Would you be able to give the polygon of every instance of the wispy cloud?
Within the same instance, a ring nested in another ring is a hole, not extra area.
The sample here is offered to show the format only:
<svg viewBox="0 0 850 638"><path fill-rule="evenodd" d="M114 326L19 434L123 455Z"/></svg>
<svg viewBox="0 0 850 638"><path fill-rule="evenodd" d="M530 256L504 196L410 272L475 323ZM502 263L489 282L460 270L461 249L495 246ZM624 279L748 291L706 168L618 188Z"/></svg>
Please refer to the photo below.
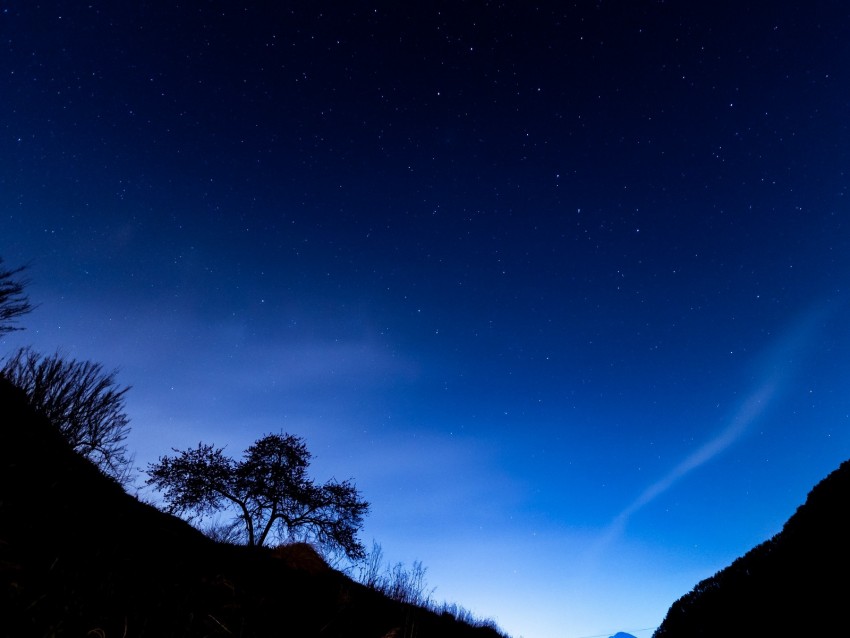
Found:
<svg viewBox="0 0 850 638"><path fill-rule="evenodd" d="M720 433L685 458L663 477L649 486L613 520L605 533L603 543L606 543L621 534L630 518L637 512L666 492L687 475L708 462L739 440L749 428L765 411L777 393L778 379L771 378L752 392L734 414L729 423Z"/></svg>
<svg viewBox="0 0 850 638"><path fill-rule="evenodd" d="M815 328L826 313L823 309L815 308L801 318L769 349L758 365L760 381L732 414L723 429L693 452L689 454L666 474L643 490L636 499L617 515L606 529L599 543L600 547L604 547L621 535L631 517L639 511L660 497L681 480L722 453L742 438L774 402L796 367L800 353L810 342Z"/></svg>

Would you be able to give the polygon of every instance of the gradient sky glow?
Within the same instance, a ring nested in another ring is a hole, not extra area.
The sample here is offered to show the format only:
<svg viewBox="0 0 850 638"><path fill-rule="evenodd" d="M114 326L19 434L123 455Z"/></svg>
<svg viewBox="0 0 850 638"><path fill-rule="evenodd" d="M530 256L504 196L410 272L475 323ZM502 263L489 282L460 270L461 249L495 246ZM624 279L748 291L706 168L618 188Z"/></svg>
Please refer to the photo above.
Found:
<svg viewBox="0 0 850 638"><path fill-rule="evenodd" d="M203 439L237 454L262 434L283 430L306 438L317 479L352 477L372 507L362 537L379 541L389 561L423 561L436 599L456 602L497 622L515 638L578 638L626 631L647 638L679 596L779 530L813 486L850 455L850 314L846 289L850 271L850 10L844 2L640 2L434 2L133 3L0 2L0 254L8 267L29 263L29 295L38 308L0 346L2 355L23 344L120 368L138 466Z"/></svg>

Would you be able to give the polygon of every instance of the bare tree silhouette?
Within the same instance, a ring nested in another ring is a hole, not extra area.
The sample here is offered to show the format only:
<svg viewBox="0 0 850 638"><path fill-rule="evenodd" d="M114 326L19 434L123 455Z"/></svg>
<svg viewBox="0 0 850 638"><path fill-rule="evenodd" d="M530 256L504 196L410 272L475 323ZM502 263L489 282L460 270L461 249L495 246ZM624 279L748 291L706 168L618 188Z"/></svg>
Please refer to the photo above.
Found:
<svg viewBox="0 0 850 638"><path fill-rule="evenodd" d="M147 484L163 492L171 512L195 518L221 511L230 511L242 524L243 538L247 545L264 545L271 538L286 541L311 540L321 547L331 551L343 551L351 560L365 557L364 548L356 536L369 507L351 482L331 480L322 485L316 485L305 473L312 457L301 438L286 434L270 434L261 438L248 448L241 460L235 461L224 454L224 449L201 443L174 456L162 456L157 463L149 464Z"/></svg>
<svg viewBox="0 0 850 638"><path fill-rule="evenodd" d="M3 267L3 260L0 256L0 335L13 331L23 329L14 325L15 319L20 316L29 313L33 308L23 290L28 281L17 278L23 271L24 267L8 270Z"/></svg>
<svg viewBox="0 0 850 638"><path fill-rule="evenodd" d="M46 416L59 430L74 450L88 458L105 473L125 485L130 482L132 458L128 456L125 440L129 432L129 420L124 411L124 395L130 388L117 386L115 380L116 371L105 372L101 364L88 361L65 360L58 354L43 356L26 347L20 349L5 361L0 374L25 392L31 405Z"/></svg>

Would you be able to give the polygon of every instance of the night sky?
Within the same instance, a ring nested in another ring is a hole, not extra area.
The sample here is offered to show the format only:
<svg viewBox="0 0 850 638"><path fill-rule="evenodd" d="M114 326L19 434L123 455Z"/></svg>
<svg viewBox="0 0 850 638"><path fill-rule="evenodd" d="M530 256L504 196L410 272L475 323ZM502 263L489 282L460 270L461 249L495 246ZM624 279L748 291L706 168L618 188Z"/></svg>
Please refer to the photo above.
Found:
<svg viewBox="0 0 850 638"><path fill-rule="evenodd" d="M0 253L7 268L28 264L29 297L39 307L0 343L1 355L23 344L120 369L138 467L204 440L236 454L264 433L286 431L307 440L316 480L352 478L372 508L360 538L381 543L388 561L423 562L436 599L458 602L518 638L580 638L626 631L648 637L676 598L779 530L813 485L850 456L850 345L848 293L850 270L850 9L845 2L649 2L197 2L0 2Z"/></svg>

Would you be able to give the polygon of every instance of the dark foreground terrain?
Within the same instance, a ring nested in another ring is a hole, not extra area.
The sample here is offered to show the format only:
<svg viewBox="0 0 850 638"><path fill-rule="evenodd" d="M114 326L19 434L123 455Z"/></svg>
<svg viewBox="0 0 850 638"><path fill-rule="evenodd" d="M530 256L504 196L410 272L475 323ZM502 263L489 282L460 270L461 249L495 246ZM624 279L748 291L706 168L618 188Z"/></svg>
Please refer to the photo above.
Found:
<svg viewBox="0 0 850 638"><path fill-rule="evenodd" d="M689 593L674 603L654 636L658 638L691 638L703 636L777 636L848 635L850 602L850 461L846 461L811 490L805 502L785 524L781 532L753 549L714 576L701 582Z"/></svg>
<svg viewBox="0 0 850 638"><path fill-rule="evenodd" d="M71 449L51 425L30 410L19 391L0 378L0 620L0 635L12 637L60 636L112 638L187 636L292 637L417 637L498 638L493 629L472 627L451 617L393 601L330 568L307 546L296 546L276 551L216 544L183 521L136 500Z"/></svg>
<svg viewBox="0 0 850 638"><path fill-rule="evenodd" d="M492 628L470 626L450 616L394 601L328 567L308 546L298 545L276 550L254 549L215 543L183 521L137 500L68 447L55 428L29 408L19 390L0 380L0 637L92 636L96 638L193 636L292 637L499 638ZM846 635L850 602L850 460L819 483L780 532L693 589L673 604L654 638L690 638L702 636Z"/></svg>

